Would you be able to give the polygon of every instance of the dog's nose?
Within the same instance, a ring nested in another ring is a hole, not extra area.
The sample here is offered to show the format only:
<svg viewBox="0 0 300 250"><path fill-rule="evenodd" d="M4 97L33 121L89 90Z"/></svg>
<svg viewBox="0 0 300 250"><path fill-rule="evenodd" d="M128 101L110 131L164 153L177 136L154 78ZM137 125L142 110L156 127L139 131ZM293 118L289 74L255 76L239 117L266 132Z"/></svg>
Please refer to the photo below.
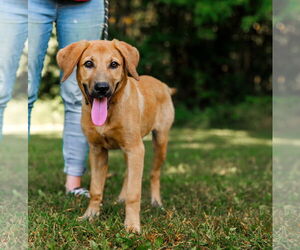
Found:
<svg viewBox="0 0 300 250"><path fill-rule="evenodd" d="M101 93L105 94L109 89L109 84L106 82L98 82L96 83L95 83L94 87L95 91Z"/></svg>

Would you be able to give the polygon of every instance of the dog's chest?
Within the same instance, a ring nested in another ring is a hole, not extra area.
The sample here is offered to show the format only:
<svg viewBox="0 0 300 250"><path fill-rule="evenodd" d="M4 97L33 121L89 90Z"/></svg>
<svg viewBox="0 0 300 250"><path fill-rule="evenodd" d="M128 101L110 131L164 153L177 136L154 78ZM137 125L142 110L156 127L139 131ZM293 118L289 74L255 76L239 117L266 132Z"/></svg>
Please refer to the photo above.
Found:
<svg viewBox="0 0 300 250"><path fill-rule="evenodd" d="M98 142L103 147L107 149L119 149L120 147L118 140L117 140L114 135L116 134L112 131L110 130L108 130L104 127L97 127L95 128L96 132L95 135Z"/></svg>

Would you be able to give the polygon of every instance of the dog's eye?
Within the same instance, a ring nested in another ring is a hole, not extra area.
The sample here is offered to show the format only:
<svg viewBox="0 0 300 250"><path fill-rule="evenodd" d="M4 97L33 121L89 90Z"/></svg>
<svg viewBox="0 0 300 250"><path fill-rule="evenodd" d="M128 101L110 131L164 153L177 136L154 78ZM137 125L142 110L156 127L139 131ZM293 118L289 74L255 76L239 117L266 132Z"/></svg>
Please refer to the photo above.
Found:
<svg viewBox="0 0 300 250"><path fill-rule="evenodd" d="M118 67L119 65L117 62L113 61L112 61L110 65L110 68L114 69Z"/></svg>
<svg viewBox="0 0 300 250"><path fill-rule="evenodd" d="M94 67L94 63L91 61L86 61L84 64L84 65L86 68L90 68Z"/></svg>

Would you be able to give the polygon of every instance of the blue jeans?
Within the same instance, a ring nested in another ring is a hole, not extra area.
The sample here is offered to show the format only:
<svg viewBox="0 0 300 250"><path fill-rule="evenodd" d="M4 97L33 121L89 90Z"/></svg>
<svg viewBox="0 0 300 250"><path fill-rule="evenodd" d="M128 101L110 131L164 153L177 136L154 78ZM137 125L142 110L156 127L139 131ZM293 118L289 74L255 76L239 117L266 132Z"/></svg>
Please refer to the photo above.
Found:
<svg viewBox="0 0 300 250"><path fill-rule="evenodd" d="M28 0L28 78L29 82L28 87L28 120L30 125L31 110L38 96L38 93L44 59L54 23L56 24L56 28L59 48L63 48L69 44L81 40L96 40L100 38L104 16L104 7L103 0L93 0L83 3L75 3L67 4L58 2L54 0ZM80 123L81 115L81 105L82 95L76 81L76 68L71 76L61 85L61 95L64 103L65 111L64 129L63 140L64 172L70 175L77 176L83 175L85 168L85 162L88 145L85 137L82 132ZM6 60L0 60L0 75L6 75L5 81L2 82L0 77L0 86L5 86L9 89L10 93L15 79L15 75L18 60L12 60L13 67L8 67L2 72L1 64L7 64ZM4 2L9 2L10 11L15 13L18 7L22 8L25 0L11 0ZM23 48L24 41L12 36L12 40L7 43L16 42L19 47ZM0 34L5 34L8 32L5 25L1 27ZM3 109L10 98L5 95ZM16 50L10 52L6 49L9 53L15 53L21 54L22 49L16 53ZM19 24L13 23L16 27L11 30L17 30ZM12 56L8 54L8 58Z"/></svg>
<svg viewBox="0 0 300 250"><path fill-rule="evenodd" d="M27 38L28 30L27 1L23 0L14 0L8 1L4 0L0 0L0 71L0 140L2 136L3 115L5 107L12 96L12 92L16 78L16 73L19 63L20 57L24 48L24 44ZM24 111L28 111L25 108Z"/></svg>

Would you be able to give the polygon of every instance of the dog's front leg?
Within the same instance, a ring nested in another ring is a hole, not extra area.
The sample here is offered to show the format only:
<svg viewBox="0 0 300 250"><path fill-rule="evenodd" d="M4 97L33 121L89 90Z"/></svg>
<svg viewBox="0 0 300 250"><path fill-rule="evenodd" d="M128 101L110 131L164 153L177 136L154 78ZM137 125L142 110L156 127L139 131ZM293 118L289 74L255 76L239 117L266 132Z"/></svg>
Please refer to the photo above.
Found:
<svg viewBox="0 0 300 250"><path fill-rule="evenodd" d="M140 233L140 207L141 201L142 179L144 163L144 155L145 151L143 142L141 140L137 145L127 148L125 152L127 159L127 190L125 202L126 208L125 224L126 230L131 232Z"/></svg>
<svg viewBox="0 0 300 250"><path fill-rule="evenodd" d="M103 191L108 169L108 150L92 145L90 145L90 150L89 157L91 169L90 195L91 196L88 208L84 214L80 219L87 219L91 220L95 217L99 215L100 211L100 205L102 201L103 197Z"/></svg>
<svg viewBox="0 0 300 250"><path fill-rule="evenodd" d="M126 165L126 171L124 177L122 188L118 198L118 202L121 203L121 202L125 202L126 198L127 190L127 183L128 177L127 179L128 173L128 169L127 171L128 162L127 155L125 152L124 156Z"/></svg>

